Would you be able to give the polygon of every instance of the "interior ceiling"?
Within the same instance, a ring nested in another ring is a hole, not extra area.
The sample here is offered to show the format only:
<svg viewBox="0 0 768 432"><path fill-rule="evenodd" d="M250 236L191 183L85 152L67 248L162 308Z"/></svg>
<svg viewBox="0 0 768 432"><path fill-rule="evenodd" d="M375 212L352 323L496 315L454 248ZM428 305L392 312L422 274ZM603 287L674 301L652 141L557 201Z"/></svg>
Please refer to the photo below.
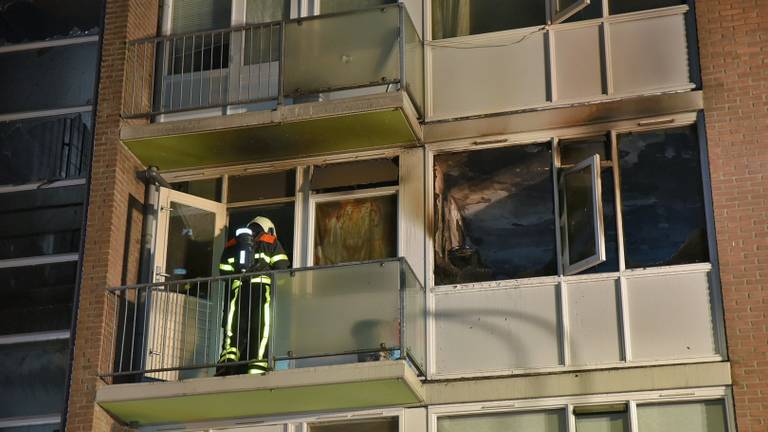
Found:
<svg viewBox="0 0 768 432"><path fill-rule="evenodd" d="M297 157L315 156L348 151L391 147L415 144L417 140L401 110L388 110L289 123L208 131L194 134L156 137L125 141L126 145L144 164L158 166L162 171L207 167L238 163L283 160Z"/></svg>

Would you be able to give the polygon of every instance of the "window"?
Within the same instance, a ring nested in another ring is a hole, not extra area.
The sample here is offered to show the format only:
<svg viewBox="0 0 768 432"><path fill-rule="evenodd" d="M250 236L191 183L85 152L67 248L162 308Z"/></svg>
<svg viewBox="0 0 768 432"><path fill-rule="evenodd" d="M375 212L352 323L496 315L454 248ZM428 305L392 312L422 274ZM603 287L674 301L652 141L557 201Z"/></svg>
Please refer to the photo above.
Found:
<svg viewBox="0 0 768 432"><path fill-rule="evenodd" d="M627 408L626 404L614 404L610 405L588 406L580 406L574 407L573 412L575 418L576 432L628 432L629 425L627 415Z"/></svg>
<svg viewBox="0 0 768 432"><path fill-rule="evenodd" d="M99 30L101 10L101 0L73 0L64 2L56 0L1 0L0 5L0 46L78 36L97 34Z"/></svg>
<svg viewBox="0 0 768 432"><path fill-rule="evenodd" d="M171 185L174 190L221 203L221 194L222 182L221 178L212 178L214 179L195 180L189 181L175 182Z"/></svg>
<svg viewBox="0 0 768 432"><path fill-rule="evenodd" d="M229 218L227 239L235 238L235 230L245 226L254 218L258 216L263 216L268 218L274 223L280 243L291 261L293 256L294 234L294 221L295 205L293 201L268 205L262 205L234 208L229 209Z"/></svg>
<svg viewBox="0 0 768 432"><path fill-rule="evenodd" d="M343 12L370 7L381 6L398 2L395 0L319 0L319 4L320 14L325 14Z"/></svg>
<svg viewBox="0 0 768 432"><path fill-rule="evenodd" d="M493 149L436 155L434 165L434 245L435 279L437 285L540 276L557 274L553 185L552 180L552 156L550 144L544 143Z"/></svg>
<svg viewBox="0 0 768 432"><path fill-rule="evenodd" d="M92 104L94 99L94 85L97 66L98 43L79 43L79 44L0 54L0 92L3 96L0 100L0 113L6 113L82 106Z"/></svg>
<svg viewBox="0 0 768 432"><path fill-rule="evenodd" d="M724 432L728 430L726 420L724 400L713 400L701 402L688 402L668 404L650 404L637 406L638 432L673 432L687 430L702 432Z"/></svg>
<svg viewBox="0 0 768 432"><path fill-rule="evenodd" d="M686 0L609 0L608 6L611 14L618 14L638 11L686 4Z"/></svg>
<svg viewBox="0 0 768 432"><path fill-rule="evenodd" d="M92 123L90 111L60 116L18 120L0 123L0 144L3 148L0 152L0 184L23 184L51 179L81 178L86 176L90 160L90 150L92 138Z"/></svg>
<svg viewBox="0 0 768 432"><path fill-rule="evenodd" d="M287 170L287 171L239 176L230 176L228 179L228 202L233 203L289 197L293 196L295 192L295 179L296 175L295 170Z"/></svg>
<svg viewBox="0 0 768 432"><path fill-rule="evenodd" d="M699 145L695 126L618 135L618 140L626 266L632 268L705 262L709 261Z"/></svg>
<svg viewBox="0 0 768 432"><path fill-rule="evenodd" d="M314 167L310 184L310 189L318 193L397 185L399 172L397 159L373 159L361 161L323 165Z"/></svg>
<svg viewBox="0 0 768 432"><path fill-rule="evenodd" d="M0 259L4 259L77 252L80 244L80 233L83 217L84 186L69 187L35 190L5 194L0 202Z"/></svg>
<svg viewBox="0 0 768 432"><path fill-rule="evenodd" d="M309 432L399 432L399 423L398 418L385 418L383 419L368 419L355 421L339 422L319 423L309 424Z"/></svg>
<svg viewBox="0 0 768 432"><path fill-rule="evenodd" d="M565 411L561 410L533 411L475 415L438 417L437 424L437 432L475 432L479 431L488 432L521 431L552 432L564 432L566 428L566 420Z"/></svg>

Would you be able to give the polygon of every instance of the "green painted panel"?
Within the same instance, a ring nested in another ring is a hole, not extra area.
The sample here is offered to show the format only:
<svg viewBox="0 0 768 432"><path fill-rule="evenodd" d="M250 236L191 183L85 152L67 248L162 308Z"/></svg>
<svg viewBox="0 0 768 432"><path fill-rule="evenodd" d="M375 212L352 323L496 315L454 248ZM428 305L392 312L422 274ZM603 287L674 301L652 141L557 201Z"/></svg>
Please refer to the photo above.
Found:
<svg viewBox="0 0 768 432"><path fill-rule="evenodd" d="M413 404L421 402L416 394L412 391L407 382L401 379L391 379L373 381L275 389L263 389L248 391L181 396L166 398L108 402L103 402L99 404L114 416L126 423L141 425L207 421L211 420L319 411L330 411Z"/></svg>
<svg viewBox="0 0 768 432"><path fill-rule="evenodd" d="M158 166L162 171L249 162L280 160L350 151L383 148L415 143L416 139L402 111L390 110L272 125L237 128L203 132L195 134L157 137L124 142L128 147L144 164Z"/></svg>

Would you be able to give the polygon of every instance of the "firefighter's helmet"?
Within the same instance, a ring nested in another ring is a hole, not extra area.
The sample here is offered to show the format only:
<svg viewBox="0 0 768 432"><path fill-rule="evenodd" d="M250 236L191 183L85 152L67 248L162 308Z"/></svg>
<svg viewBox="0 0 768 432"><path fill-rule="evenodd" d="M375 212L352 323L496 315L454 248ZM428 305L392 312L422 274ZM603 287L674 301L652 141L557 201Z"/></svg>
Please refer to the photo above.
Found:
<svg viewBox="0 0 768 432"><path fill-rule="evenodd" d="M261 216L257 216L249 222L248 227L252 228L255 232L262 231L272 235L277 236L275 227L272 221L268 218Z"/></svg>

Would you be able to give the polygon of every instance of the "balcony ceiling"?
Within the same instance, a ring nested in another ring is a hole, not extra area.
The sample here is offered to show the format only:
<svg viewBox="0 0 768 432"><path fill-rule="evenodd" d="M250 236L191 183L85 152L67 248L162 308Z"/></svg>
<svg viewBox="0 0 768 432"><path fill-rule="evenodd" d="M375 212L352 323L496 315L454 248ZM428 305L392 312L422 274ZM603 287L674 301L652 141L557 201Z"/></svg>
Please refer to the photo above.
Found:
<svg viewBox="0 0 768 432"><path fill-rule="evenodd" d="M248 162L263 162L362 150L368 150L416 145L420 140L421 132L416 113L406 95L402 91L330 101L281 106L274 110L258 111L221 116L137 125L124 125L121 129L121 140L144 164L158 166L162 171L198 168Z"/></svg>
<svg viewBox="0 0 768 432"><path fill-rule="evenodd" d="M244 375L195 379L177 382L122 384L103 387L97 392L97 403L116 418L132 426L197 422L225 419L308 412L330 411L419 404L425 401L423 387L416 374L405 361L383 361L276 371L264 376Z"/></svg>

